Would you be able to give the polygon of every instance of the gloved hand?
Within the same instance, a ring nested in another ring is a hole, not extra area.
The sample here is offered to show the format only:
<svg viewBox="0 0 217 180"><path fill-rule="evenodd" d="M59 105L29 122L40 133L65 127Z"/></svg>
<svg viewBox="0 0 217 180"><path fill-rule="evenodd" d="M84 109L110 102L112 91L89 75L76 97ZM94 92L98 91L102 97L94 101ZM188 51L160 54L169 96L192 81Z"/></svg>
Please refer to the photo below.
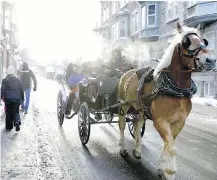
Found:
<svg viewBox="0 0 217 180"><path fill-rule="evenodd" d="M36 91L36 87L35 88L34 86L33 91Z"/></svg>

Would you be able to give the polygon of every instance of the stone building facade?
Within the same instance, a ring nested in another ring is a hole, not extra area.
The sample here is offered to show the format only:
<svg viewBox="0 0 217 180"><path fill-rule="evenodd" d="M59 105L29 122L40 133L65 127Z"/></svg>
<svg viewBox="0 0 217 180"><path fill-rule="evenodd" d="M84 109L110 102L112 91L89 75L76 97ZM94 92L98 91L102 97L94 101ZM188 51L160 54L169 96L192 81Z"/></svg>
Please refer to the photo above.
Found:
<svg viewBox="0 0 217 180"><path fill-rule="evenodd" d="M0 85L4 76L5 78L7 66L8 67L10 65L14 66L16 69L17 64L16 53L17 55L16 50L18 46L17 35L17 29L15 21L15 12L14 3L12 3L8 1L0 1Z"/></svg>
<svg viewBox="0 0 217 180"><path fill-rule="evenodd" d="M154 60L161 58L165 50L168 46L176 30L176 26L177 22L192 27L197 27L200 23L201 31L201 36L209 40L209 47L215 56L217 57L217 1L101 1L101 21L100 26L94 29L103 39L104 51L110 52L112 48L117 44L127 45L134 42L138 42L142 44L146 44L144 51L149 53L149 63L145 63L154 67L158 64ZM217 96L217 72L212 72L208 73L193 73L193 78L198 86L198 91L197 95L203 97L213 97ZM144 54L143 55L140 50L134 57L141 62L144 58Z"/></svg>

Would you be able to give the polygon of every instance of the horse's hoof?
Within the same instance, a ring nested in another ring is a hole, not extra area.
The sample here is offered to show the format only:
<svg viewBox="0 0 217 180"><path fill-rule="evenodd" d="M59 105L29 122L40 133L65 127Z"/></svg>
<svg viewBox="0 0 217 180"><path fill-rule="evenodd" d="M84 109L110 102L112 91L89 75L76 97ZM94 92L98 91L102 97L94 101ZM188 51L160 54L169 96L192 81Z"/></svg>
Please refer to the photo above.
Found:
<svg viewBox="0 0 217 180"><path fill-rule="evenodd" d="M139 153L134 149L133 152L134 157L137 159L141 159L141 154Z"/></svg>
<svg viewBox="0 0 217 180"><path fill-rule="evenodd" d="M174 180L175 178L175 174L168 174L167 172L163 173L165 172L161 169L158 169L158 176L159 176L161 180Z"/></svg>
<svg viewBox="0 0 217 180"><path fill-rule="evenodd" d="M158 175L161 179L162 176L164 176L163 170L159 169L158 170Z"/></svg>
<svg viewBox="0 0 217 180"><path fill-rule="evenodd" d="M121 149L120 154L122 157L126 157L128 154L127 150L122 150Z"/></svg>
<svg viewBox="0 0 217 180"><path fill-rule="evenodd" d="M161 180L167 180L164 174L163 170L159 169L158 170L158 175Z"/></svg>

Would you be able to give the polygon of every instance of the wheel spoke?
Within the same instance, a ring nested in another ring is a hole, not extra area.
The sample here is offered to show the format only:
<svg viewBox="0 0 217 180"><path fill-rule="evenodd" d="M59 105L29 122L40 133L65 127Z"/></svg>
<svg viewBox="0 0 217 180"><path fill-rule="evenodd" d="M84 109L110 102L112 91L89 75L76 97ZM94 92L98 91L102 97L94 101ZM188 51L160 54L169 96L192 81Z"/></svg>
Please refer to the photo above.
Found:
<svg viewBox="0 0 217 180"><path fill-rule="evenodd" d="M134 124L133 122L130 126L130 131L132 132L134 129Z"/></svg>
<svg viewBox="0 0 217 180"><path fill-rule="evenodd" d="M88 141L89 140L90 126L89 121L90 123L89 110L87 105L85 102L81 104L78 115L78 128L80 139L83 144L86 144Z"/></svg>

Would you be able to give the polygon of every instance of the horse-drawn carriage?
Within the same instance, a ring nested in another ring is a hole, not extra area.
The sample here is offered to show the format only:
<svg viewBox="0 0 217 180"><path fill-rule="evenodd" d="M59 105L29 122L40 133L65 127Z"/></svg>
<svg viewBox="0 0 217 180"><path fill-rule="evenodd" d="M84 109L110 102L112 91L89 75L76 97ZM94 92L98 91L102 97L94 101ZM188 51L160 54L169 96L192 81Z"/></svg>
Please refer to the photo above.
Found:
<svg viewBox="0 0 217 180"><path fill-rule="evenodd" d="M83 144L87 144L89 139L91 126L92 124L111 123L118 123L118 121L115 121L114 118L119 113L119 107L127 102L120 102L117 96L118 92L118 85L122 74L117 70L110 70L105 73L99 75L95 78L90 77L87 79L78 83L74 99L72 103L72 111L70 115L65 115L68 97L70 90L67 84L63 80L58 82L62 85L58 93L57 108L57 113L59 125L63 125L64 118L70 119L74 117L74 115L78 114L78 128L80 139ZM131 108L127 115L126 120L131 135L134 137L133 130L134 132L134 119L138 119L135 117L138 116L137 112L132 109ZM143 136L145 131L145 126L143 126L141 130L141 136Z"/></svg>
<svg viewBox="0 0 217 180"><path fill-rule="evenodd" d="M78 129L81 142L85 145L89 140L91 124L104 123L117 123L117 121L113 121L113 116L118 114L119 118L120 142L119 140L120 150L120 154L123 156L127 155L127 149L124 136L125 122L127 122L131 135L135 137L135 147L133 151L134 158L141 159L141 136L143 136L145 129L145 119L152 119L155 128L164 142L164 144L160 158L158 173L161 179L174 180L177 169L176 162L176 158L177 150L175 144L175 139L181 131L185 124L187 118L191 111L192 106L190 98L196 93L196 87L191 78L191 73L197 71L212 71L216 66L216 58L212 55L207 47L209 42L205 39L201 39L199 31L200 27L196 28L183 27L177 22L177 33L162 58L155 70L147 71L142 72L139 77L136 69L128 71L122 75L113 77L100 75L95 78L90 78L85 82L79 83L73 103L73 114L67 118L71 118L78 113ZM62 125L65 114L68 90L67 86L62 82L62 87L58 94L58 116L59 124ZM106 118L102 119L101 114L104 114ZM115 74L113 71L111 74Z"/></svg>

